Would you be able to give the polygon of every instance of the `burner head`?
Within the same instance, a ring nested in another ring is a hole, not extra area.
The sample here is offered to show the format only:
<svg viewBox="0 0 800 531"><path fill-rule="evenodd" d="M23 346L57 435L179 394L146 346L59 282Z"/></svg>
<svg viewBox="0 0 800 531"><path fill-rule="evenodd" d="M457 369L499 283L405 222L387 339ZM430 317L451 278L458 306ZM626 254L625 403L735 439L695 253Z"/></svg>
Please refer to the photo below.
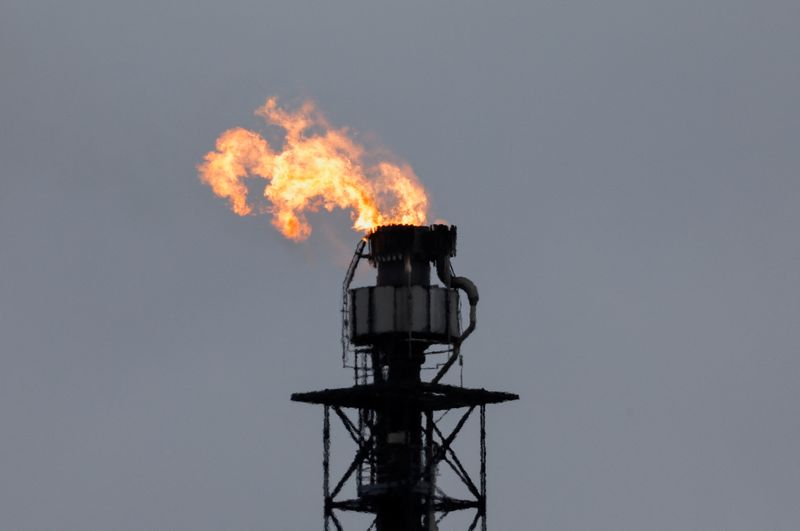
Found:
<svg viewBox="0 0 800 531"><path fill-rule="evenodd" d="M444 225L418 226L405 225L388 225L379 227L368 236L370 248L370 261L378 270L377 285L430 285L430 263L446 257L455 256L456 242L456 227Z"/></svg>

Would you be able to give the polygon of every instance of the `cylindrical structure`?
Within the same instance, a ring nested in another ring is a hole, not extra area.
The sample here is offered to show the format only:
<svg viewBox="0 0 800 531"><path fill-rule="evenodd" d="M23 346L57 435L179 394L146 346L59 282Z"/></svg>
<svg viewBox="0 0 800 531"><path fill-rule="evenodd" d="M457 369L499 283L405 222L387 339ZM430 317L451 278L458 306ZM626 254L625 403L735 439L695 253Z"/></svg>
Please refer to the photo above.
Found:
<svg viewBox="0 0 800 531"><path fill-rule="evenodd" d="M373 346L374 382L386 385L408 386L420 382L420 371L426 347L433 342L449 342L449 338L458 335L458 293L447 287L430 286L431 263L455 253L455 228L438 226L387 226L379 228L369 236L370 261L377 269L376 286L351 290L351 340L357 344ZM373 497L376 508L376 531L408 531L421 529L427 491L422 485L422 446L421 411L401 400L377 412L375 452L376 482L364 494Z"/></svg>
<svg viewBox="0 0 800 531"><path fill-rule="evenodd" d="M352 289L349 293L348 305L349 339L355 346L371 345L389 339L405 340L411 337L414 341L443 344L451 344L460 334L460 327L458 310L459 302L459 294L457 290L438 286L369 286Z"/></svg>

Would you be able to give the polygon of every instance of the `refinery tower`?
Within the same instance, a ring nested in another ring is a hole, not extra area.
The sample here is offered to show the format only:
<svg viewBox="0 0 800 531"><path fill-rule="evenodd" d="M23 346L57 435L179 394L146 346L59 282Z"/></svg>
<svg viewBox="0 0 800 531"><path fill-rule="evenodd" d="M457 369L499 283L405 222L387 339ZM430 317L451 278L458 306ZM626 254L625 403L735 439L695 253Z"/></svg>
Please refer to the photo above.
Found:
<svg viewBox="0 0 800 531"><path fill-rule="evenodd" d="M324 529L343 531L340 512L351 511L369 514L369 529L380 531L430 531L445 528L444 517L456 511L471 511L468 530L487 529L485 405L518 399L517 395L442 383L445 376L461 363L461 345L476 327L477 288L471 280L454 274L450 261L456 252L456 227L444 225L422 226L394 225L380 227L359 242L343 284L342 362L354 375L354 386L293 394L292 401L323 405L323 471ZM354 445L354 456L340 477L331 477L331 416L341 424L341 431ZM472 467L456 454L454 442L470 419L478 424L477 463ZM362 258L378 270L375 285L351 289L352 278ZM439 478L446 472L458 482L465 495L448 496ZM430 283L432 264L440 285ZM461 307L465 317L462 326Z"/></svg>

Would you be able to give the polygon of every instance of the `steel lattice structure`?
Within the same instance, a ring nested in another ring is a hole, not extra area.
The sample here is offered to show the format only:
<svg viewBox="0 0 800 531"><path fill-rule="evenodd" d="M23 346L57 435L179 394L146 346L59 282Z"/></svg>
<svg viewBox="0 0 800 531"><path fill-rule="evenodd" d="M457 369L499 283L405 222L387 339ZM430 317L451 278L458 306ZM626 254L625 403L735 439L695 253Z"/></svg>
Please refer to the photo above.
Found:
<svg viewBox="0 0 800 531"><path fill-rule="evenodd" d="M460 346L476 325L477 287L466 278L454 276L449 259L455 255L456 227L436 225L429 227L399 226L381 227L359 243L343 284L343 363L354 370L354 386L293 394L294 401L323 405L323 470L324 530L344 530L336 512L355 512L375 515L369 528L378 531L437 531L439 521L454 511L475 510L468 530L486 530L486 406L519 398L514 394L442 384L441 380L461 357ZM476 483L454 450L453 443L477 408L479 420L479 477ZM331 411L336 416L355 447L355 455L344 473L331 485ZM360 258L367 258L378 269L377 286L349 289ZM448 496L437 484L438 470L446 465L470 495L464 499ZM459 291L466 293L469 303L469 326L461 330ZM450 411L459 413L453 429L445 430L440 419ZM434 263L442 286L430 285L430 263ZM432 367L425 362L444 353L446 361ZM429 382L422 377L424 367L437 370ZM345 486L355 484L355 495L345 495ZM444 350L433 350L433 345L445 345ZM369 254L363 253L368 240Z"/></svg>

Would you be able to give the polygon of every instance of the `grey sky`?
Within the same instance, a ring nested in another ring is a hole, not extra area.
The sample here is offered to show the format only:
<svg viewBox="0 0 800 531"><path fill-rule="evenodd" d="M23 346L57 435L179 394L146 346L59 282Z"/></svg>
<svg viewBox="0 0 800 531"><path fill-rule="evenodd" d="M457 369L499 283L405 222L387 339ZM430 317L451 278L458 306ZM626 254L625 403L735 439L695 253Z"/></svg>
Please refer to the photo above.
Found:
<svg viewBox="0 0 800 531"><path fill-rule="evenodd" d="M316 231L307 245L286 243L263 218L238 218L197 179L194 167L228 126L262 127L252 112L271 94L290 106L311 96L335 124L351 126L411 163L433 197L433 214L460 226L456 270L473 278L481 289L478 330L465 346L465 384L518 392L521 401L489 411L490 527L496 530L635 531L790 531L800 528L800 104L800 4L796 0L504 2L74 2L4 0L0 6L0 528L17 531L238 530L305 530L321 528L320 410L288 402L290 392L349 383L339 364L339 286L356 235L346 228L346 215L314 218Z"/></svg>

